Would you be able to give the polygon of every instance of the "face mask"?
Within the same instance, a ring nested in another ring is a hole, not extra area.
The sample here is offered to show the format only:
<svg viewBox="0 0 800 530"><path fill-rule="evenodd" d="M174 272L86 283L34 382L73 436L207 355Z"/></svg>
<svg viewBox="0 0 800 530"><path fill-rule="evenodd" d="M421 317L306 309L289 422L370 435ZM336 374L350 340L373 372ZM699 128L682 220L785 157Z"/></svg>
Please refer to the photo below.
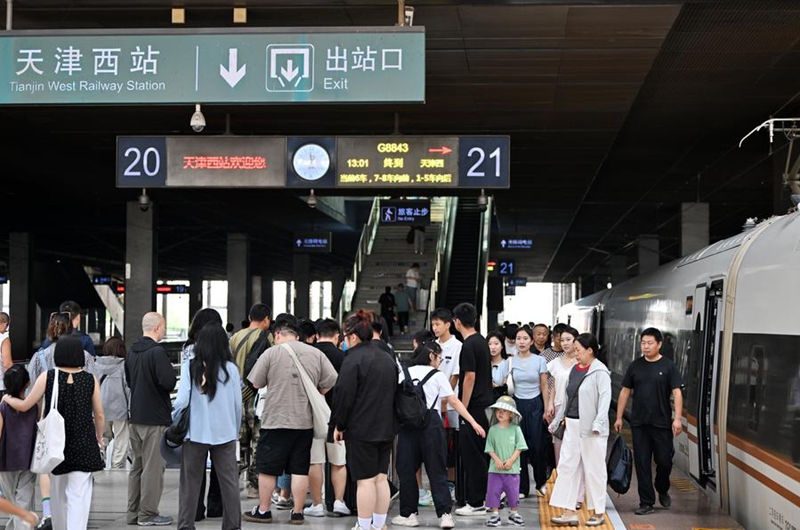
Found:
<svg viewBox="0 0 800 530"><path fill-rule="evenodd" d="M349 349L348 340L346 336L342 342L342 344L341 348L343 352L345 352Z"/></svg>

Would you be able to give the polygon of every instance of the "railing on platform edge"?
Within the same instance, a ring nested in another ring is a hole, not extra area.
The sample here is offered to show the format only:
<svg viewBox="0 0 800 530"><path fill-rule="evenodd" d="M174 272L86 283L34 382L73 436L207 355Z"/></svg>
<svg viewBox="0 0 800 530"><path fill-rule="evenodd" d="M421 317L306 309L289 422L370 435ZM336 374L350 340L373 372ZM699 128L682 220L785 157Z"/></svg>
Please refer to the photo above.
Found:
<svg viewBox="0 0 800 530"><path fill-rule="evenodd" d="M352 300L357 290L360 277L367 256L371 254L378 225L380 209L380 198L376 197L373 201L368 220L363 228L354 260L353 271L351 277L344 282L338 306L338 317L340 321L343 321L347 313L352 310Z"/></svg>

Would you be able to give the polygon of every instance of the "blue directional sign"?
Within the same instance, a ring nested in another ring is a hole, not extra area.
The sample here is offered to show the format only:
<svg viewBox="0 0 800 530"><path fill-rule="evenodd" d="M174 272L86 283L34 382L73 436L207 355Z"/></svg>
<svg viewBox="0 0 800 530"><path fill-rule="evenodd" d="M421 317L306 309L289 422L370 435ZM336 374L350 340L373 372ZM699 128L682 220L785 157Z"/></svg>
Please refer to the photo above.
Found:
<svg viewBox="0 0 800 530"><path fill-rule="evenodd" d="M501 259L496 261L496 271L499 276L514 276L516 271L515 266L515 261L507 259Z"/></svg>
<svg viewBox="0 0 800 530"><path fill-rule="evenodd" d="M527 285L527 278L517 277L508 277L507 280L507 285L513 287L523 287Z"/></svg>
<svg viewBox="0 0 800 530"><path fill-rule="evenodd" d="M414 225L418 226L430 224L430 200L385 200L381 201L380 224Z"/></svg>
<svg viewBox="0 0 800 530"><path fill-rule="evenodd" d="M246 28L229 29L78 31L8 31L0 35L0 105L75 104L134 104L151 103L174 104L219 103L305 103L425 102L425 34L423 27L359 27L290 29Z"/></svg>
<svg viewBox="0 0 800 530"><path fill-rule="evenodd" d="M516 234L517 235L503 236L501 237L498 244L501 250L513 251L514 250L532 250L534 241L532 236L528 235Z"/></svg>
<svg viewBox="0 0 800 530"><path fill-rule="evenodd" d="M295 252L309 252L330 253L332 250L332 237L330 232L316 232L312 233L295 234L293 241L293 248Z"/></svg>
<svg viewBox="0 0 800 530"><path fill-rule="evenodd" d="M92 283L95 285L111 285L113 280L111 276L105 275L101 275L103 276L93 276L92 279Z"/></svg>

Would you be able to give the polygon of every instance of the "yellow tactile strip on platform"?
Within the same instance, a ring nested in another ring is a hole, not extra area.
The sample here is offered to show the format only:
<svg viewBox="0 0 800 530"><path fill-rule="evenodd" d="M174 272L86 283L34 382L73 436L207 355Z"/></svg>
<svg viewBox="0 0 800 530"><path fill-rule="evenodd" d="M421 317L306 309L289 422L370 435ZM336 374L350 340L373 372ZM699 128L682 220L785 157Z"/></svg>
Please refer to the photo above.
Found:
<svg viewBox="0 0 800 530"><path fill-rule="evenodd" d="M679 492L688 492L697 491L697 488L691 480L687 479L674 479L670 481L672 486Z"/></svg>
<svg viewBox="0 0 800 530"><path fill-rule="evenodd" d="M551 517L561 515L562 509L550 506L549 501L554 486L556 475L554 470L547 485L547 495L544 497L538 497L539 503L540 524L542 529L567 528L575 528L577 527L558 526L550 522ZM585 523L591 515L585 504L578 513L580 524L577 528L586 527ZM595 528L606 530L614 530L614 527L606 515L604 524Z"/></svg>

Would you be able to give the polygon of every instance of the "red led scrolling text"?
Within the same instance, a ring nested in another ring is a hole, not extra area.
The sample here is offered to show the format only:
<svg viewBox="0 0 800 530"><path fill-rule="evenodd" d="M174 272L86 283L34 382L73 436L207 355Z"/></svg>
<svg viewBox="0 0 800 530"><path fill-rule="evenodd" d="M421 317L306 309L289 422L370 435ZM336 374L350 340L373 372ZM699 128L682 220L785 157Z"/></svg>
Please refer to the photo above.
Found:
<svg viewBox="0 0 800 530"><path fill-rule="evenodd" d="M258 170L267 168L267 161L265 157L255 156L186 156L182 158L184 163L183 169L194 170Z"/></svg>

